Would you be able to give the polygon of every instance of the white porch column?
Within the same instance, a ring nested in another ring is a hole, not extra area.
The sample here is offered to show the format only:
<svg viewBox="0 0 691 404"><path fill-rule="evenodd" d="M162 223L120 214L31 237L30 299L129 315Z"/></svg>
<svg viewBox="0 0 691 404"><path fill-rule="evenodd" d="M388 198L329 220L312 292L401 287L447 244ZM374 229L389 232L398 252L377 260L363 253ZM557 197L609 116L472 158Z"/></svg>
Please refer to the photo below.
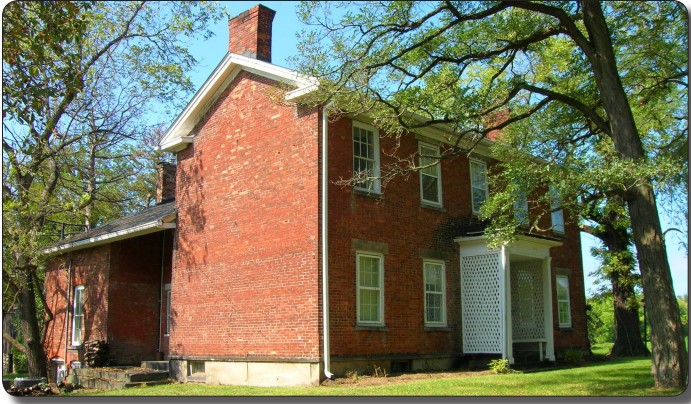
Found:
<svg viewBox="0 0 691 404"><path fill-rule="evenodd" d="M501 279L502 295L504 299L503 304L503 329L504 343L502 355L502 359L508 359L510 364L514 363L513 351L512 347L513 343L512 326L512 313L511 306L512 302L511 293L511 288L509 283L511 279L510 268L510 254L506 246L502 246L501 251Z"/></svg>
<svg viewBox="0 0 691 404"><path fill-rule="evenodd" d="M545 352L547 360L555 361L554 346L554 335L552 307L552 297L551 274L551 257L547 256L542 261L543 271L543 286L544 296L543 300L544 310L544 326L546 342Z"/></svg>

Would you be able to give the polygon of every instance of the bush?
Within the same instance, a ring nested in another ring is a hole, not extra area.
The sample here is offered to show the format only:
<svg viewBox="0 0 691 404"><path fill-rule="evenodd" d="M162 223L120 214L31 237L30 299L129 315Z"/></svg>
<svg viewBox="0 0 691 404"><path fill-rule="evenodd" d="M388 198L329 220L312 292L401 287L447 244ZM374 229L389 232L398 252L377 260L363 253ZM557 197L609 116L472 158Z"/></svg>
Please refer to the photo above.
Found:
<svg viewBox="0 0 691 404"><path fill-rule="evenodd" d="M516 371L510 368L510 364L508 359L496 359L490 361L488 366L491 371L496 374L502 374L515 373Z"/></svg>
<svg viewBox="0 0 691 404"><path fill-rule="evenodd" d="M564 356L563 360L567 363L572 365L577 366L581 365L584 361L584 355L583 351L575 349L569 349L564 352Z"/></svg>

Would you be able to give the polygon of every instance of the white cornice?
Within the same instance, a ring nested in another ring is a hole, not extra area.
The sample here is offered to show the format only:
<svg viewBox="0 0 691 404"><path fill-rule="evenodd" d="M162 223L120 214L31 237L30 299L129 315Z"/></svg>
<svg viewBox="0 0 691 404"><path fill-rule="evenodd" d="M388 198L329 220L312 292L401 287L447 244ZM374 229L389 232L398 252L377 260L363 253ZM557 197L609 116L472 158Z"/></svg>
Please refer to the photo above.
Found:
<svg viewBox="0 0 691 404"><path fill-rule="evenodd" d="M244 70L288 85L296 88L286 94L286 99L294 101L316 89L318 85L318 80L300 74L296 71L244 56L231 53L227 54L168 129L160 142L161 150L172 152L176 152L184 149L194 136L191 132L196 125L240 71Z"/></svg>

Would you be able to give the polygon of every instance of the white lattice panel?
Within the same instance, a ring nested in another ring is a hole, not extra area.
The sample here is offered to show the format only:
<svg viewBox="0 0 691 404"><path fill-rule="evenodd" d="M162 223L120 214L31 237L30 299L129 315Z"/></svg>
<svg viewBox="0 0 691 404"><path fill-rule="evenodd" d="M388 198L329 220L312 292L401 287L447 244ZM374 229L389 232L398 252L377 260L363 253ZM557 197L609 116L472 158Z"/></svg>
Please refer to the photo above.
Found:
<svg viewBox="0 0 691 404"><path fill-rule="evenodd" d="M525 341L540 340L545 338L544 325L544 316L542 270L541 262L536 260L517 263L512 263L510 268L511 276L512 322L512 337L514 341Z"/></svg>
<svg viewBox="0 0 691 404"><path fill-rule="evenodd" d="M463 347L464 353L502 353L502 303L501 294L499 264L499 253L462 257L461 280Z"/></svg>

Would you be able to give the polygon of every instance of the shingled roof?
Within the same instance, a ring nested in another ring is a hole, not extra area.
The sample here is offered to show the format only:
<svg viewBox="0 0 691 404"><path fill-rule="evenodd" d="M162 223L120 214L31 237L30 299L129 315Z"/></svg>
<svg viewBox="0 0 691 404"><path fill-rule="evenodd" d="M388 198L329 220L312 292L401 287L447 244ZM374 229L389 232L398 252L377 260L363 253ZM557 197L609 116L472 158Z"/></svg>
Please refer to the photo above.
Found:
<svg viewBox="0 0 691 404"><path fill-rule="evenodd" d="M171 228L175 228L176 210L174 201L169 201L143 210L137 213L117 219L102 226L82 233L77 234L67 239L63 240L44 250L45 254L57 252L64 252L87 248L120 240L140 236L146 234L160 231Z"/></svg>

